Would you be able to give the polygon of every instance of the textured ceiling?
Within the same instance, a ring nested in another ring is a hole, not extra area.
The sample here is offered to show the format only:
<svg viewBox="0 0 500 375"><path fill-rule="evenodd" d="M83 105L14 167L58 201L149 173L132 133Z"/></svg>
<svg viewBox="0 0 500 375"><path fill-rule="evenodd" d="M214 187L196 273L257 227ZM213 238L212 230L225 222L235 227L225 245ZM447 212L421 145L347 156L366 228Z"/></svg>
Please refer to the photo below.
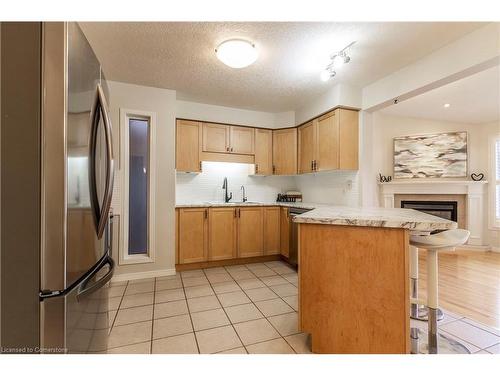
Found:
<svg viewBox="0 0 500 375"><path fill-rule="evenodd" d="M178 98L207 103L273 112L292 110L301 107L302 103L324 92L334 84L340 82L362 87L409 64L482 25L478 23L268 23L257 22L237 23L226 22L137 23L108 22L104 23L79 23L101 61L108 79L137 84L178 90ZM259 58L253 65L242 69L231 69L217 60L213 49L222 41L235 37L248 39L254 42L259 52ZM358 41L351 49L351 62L340 69L334 79L326 83L320 81L319 75L329 55L352 41Z"/></svg>
<svg viewBox="0 0 500 375"><path fill-rule="evenodd" d="M384 109L380 112L392 115L455 122L470 123L488 123L500 120L500 67L497 66L428 92ZM449 108L444 108L445 103L451 104Z"/></svg>

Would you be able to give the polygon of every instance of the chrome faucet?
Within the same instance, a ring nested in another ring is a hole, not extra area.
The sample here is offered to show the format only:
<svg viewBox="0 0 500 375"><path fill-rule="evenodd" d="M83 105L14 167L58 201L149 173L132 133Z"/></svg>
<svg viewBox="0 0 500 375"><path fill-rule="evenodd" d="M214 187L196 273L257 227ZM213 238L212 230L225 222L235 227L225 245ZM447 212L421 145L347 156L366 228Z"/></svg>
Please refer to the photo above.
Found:
<svg viewBox="0 0 500 375"><path fill-rule="evenodd" d="M227 203L232 199L232 192L228 194L228 188L227 177L224 177L224 179L223 183L222 188L224 191L224 202Z"/></svg>
<svg viewBox="0 0 500 375"><path fill-rule="evenodd" d="M242 185L240 189L242 192L242 202L246 202L247 200L245 189L246 188Z"/></svg>

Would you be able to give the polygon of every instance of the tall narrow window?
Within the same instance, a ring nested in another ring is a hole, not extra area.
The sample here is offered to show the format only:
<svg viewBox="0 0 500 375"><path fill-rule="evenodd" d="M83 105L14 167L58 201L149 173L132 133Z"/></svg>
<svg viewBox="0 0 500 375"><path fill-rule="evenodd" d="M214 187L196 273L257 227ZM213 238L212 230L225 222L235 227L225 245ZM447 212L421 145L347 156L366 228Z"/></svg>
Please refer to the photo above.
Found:
<svg viewBox="0 0 500 375"><path fill-rule="evenodd" d="M148 218L149 164L149 121L144 119L137 119L129 118L128 124L129 142L129 155L128 204L128 255L148 255Z"/></svg>

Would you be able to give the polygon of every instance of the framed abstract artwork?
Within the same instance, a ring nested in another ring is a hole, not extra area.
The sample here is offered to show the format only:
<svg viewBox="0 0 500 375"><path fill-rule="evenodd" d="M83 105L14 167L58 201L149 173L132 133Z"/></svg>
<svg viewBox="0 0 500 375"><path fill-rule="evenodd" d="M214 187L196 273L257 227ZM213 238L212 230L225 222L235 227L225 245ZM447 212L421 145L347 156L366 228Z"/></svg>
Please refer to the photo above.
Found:
<svg viewBox="0 0 500 375"><path fill-rule="evenodd" d="M467 132L452 132L436 134L403 136L394 138L394 178L399 179L422 178L452 178L467 177L467 161L468 157L467 146Z"/></svg>

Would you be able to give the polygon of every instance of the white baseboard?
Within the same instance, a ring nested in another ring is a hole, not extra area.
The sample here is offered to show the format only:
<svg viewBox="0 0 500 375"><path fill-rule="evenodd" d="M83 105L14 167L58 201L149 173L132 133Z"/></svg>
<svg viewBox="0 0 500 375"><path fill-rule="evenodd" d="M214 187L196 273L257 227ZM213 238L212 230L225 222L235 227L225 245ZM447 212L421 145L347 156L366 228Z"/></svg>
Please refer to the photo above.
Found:
<svg viewBox="0 0 500 375"><path fill-rule="evenodd" d="M485 252L485 251L500 252L500 247L496 247L488 245L479 246L475 245L462 245L456 248L459 249L472 251Z"/></svg>
<svg viewBox="0 0 500 375"><path fill-rule="evenodd" d="M171 276L176 274L175 268L172 269L160 270L129 273L114 275L111 280L111 282L116 282L133 280L156 277Z"/></svg>
<svg viewBox="0 0 500 375"><path fill-rule="evenodd" d="M476 251L489 251L491 250L491 246L485 245L460 245L462 246L458 246L457 249L471 250Z"/></svg>

